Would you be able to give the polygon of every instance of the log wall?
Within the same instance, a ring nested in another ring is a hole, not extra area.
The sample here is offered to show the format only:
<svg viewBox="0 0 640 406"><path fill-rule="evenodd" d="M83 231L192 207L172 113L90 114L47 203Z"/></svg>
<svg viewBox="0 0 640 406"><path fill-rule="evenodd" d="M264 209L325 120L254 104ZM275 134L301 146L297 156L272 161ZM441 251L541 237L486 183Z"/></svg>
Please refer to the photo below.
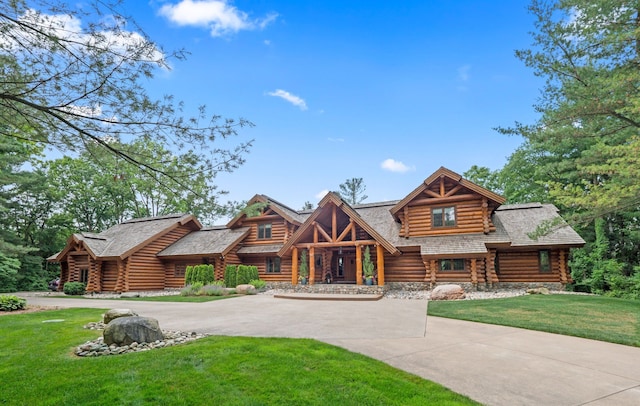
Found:
<svg viewBox="0 0 640 406"><path fill-rule="evenodd" d="M157 258L156 254L191 231L185 226L179 226L166 234L158 238L130 256L127 266L125 285L125 289L130 291L147 290L160 290L165 288L165 267L161 260Z"/></svg>
<svg viewBox="0 0 640 406"><path fill-rule="evenodd" d="M250 256L243 256L242 261L243 265L257 266L260 279L266 282L291 282L291 272L292 260L290 256L281 258L280 273L266 273L266 261L267 255L252 255ZM269 255L269 257L275 257L275 255Z"/></svg>
<svg viewBox="0 0 640 406"><path fill-rule="evenodd" d="M402 248L402 255L398 256L394 256L385 252L385 282L423 282L425 278L426 270L420 254L420 248L417 247ZM375 255L372 254L372 260L374 260Z"/></svg>
<svg viewBox="0 0 640 406"><path fill-rule="evenodd" d="M468 233L483 233L485 230L485 222L488 221L489 225L489 231L495 231L495 226L492 222L488 214L482 215L488 211L483 206L483 200L479 197L476 199L461 201L454 201L450 203L442 203L431 205L409 206L407 212L407 216L409 223L408 229L409 237L414 237L434 235L448 235ZM435 207L448 207L455 206L456 214L456 226L452 227L432 227L432 218L431 209ZM401 228L401 236L406 236L406 228L404 224ZM403 213L402 222L406 221ZM483 216L489 217L487 221Z"/></svg>
<svg viewBox="0 0 640 406"><path fill-rule="evenodd" d="M266 244L283 243L285 240L285 235L290 234L290 230L287 230L287 228L285 220L281 218L270 221L260 220L260 217L246 219L242 225L250 227L250 231L246 238L242 241L244 245L255 245ZM258 224L271 223L271 239L258 239Z"/></svg>
<svg viewBox="0 0 640 406"><path fill-rule="evenodd" d="M117 261L102 261L102 291L116 291L116 286L118 274Z"/></svg>
<svg viewBox="0 0 640 406"><path fill-rule="evenodd" d="M560 282L560 270L558 254L558 250L551 250L550 253L551 272L539 272L539 256L538 251L524 252L511 252L499 251L497 255L499 266L499 271L497 274L500 282Z"/></svg>

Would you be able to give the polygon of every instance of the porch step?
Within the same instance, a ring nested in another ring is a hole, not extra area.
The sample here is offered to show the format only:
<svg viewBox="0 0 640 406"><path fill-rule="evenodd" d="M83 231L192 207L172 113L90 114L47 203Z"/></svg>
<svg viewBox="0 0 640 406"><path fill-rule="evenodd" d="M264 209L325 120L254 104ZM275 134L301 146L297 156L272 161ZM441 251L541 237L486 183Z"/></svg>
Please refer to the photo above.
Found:
<svg viewBox="0 0 640 406"><path fill-rule="evenodd" d="M283 293L274 295L274 298L302 300L345 301L376 301L381 299L385 294L342 294L320 293Z"/></svg>

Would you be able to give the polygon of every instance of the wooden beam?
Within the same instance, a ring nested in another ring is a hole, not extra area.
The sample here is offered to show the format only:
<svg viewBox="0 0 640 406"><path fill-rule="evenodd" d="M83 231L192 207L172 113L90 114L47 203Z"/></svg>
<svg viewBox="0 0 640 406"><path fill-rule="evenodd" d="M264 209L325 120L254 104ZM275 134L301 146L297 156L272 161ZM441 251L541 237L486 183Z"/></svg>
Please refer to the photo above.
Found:
<svg viewBox="0 0 640 406"><path fill-rule="evenodd" d="M362 283L362 249L361 245L357 245L356 248L356 281L357 285L361 285Z"/></svg>
<svg viewBox="0 0 640 406"><path fill-rule="evenodd" d="M461 185L457 185L444 195L444 197L449 197L451 196L461 189L462 189L462 187Z"/></svg>
<svg viewBox="0 0 640 406"><path fill-rule="evenodd" d="M465 200L471 200L478 199L479 201L479 196L474 194L460 194L462 195L457 195L449 197L430 198L418 199L412 201L407 205L412 206L431 204L446 203Z"/></svg>
<svg viewBox="0 0 640 406"><path fill-rule="evenodd" d="M309 285L313 285L315 281L315 248L316 247L312 246L309 249Z"/></svg>
<svg viewBox="0 0 640 406"><path fill-rule="evenodd" d="M297 247L293 247L292 252L292 277L291 281L292 285L297 285L298 281L298 249Z"/></svg>
<svg viewBox="0 0 640 406"><path fill-rule="evenodd" d="M332 236L331 241L335 241L337 237L337 207L334 205L332 205Z"/></svg>
<svg viewBox="0 0 640 406"><path fill-rule="evenodd" d="M442 197L442 196L435 192L429 189L425 189L423 193L434 198L438 198Z"/></svg>
<svg viewBox="0 0 640 406"><path fill-rule="evenodd" d="M347 225L341 234L335 240L335 242L339 242L343 240L349 232L354 225L353 219L352 221L351 219L349 225Z"/></svg>
<svg viewBox="0 0 640 406"><path fill-rule="evenodd" d="M442 174L440 177L440 196L445 196L445 186L444 177Z"/></svg>
<svg viewBox="0 0 640 406"><path fill-rule="evenodd" d="M377 270L378 281L378 285L380 286L384 286L385 275L384 258L384 251L383 247L379 244L377 244L376 247L376 256L377 264L378 272Z"/></svg>
<svg viewBox="0 0 640 406"><path fill-rule="evenodd" d="M243 222L258 222L268 220L274 220L281 219L281 216L280 216L276 214L272 215L261 215L253 217L246 217Z"/></svg>
<svg viewBox="0 0 640 406"><path fill-rule="evenodd" d="M356 225L354 221L353 223L353 226L351 228L352 241L356 241L357 235Z"/></svg>
<svg viewBox="0 0 640 406"><path fill-rule="evenodd" d="M477 260L476 258L472 258L471 261L471 281L474 286L477 286L478 281L477 274Z"/></svg>
<svg viewBox="0 0 640 406"><path fill-rule="evenodd" d="M374 240L359 240L357 241L353 241L331 242L305 243L296 244L293 246L302 249L310 249L311 247L322 248L341 247L339 246L345 247L350 246L369 245L378 243Z"/></svg>
<svg viewBox="0 0 640 406"><path fill-rule="evenodd" d="M313 223L312 223L314 227L313 228L313 243L317 243L319 242L318 237L318 227L317 227L315 222Z"/></svg>
<svg viewBox="0 0 640 406"><path fill-rule="evenodd" d="M322 225L314 221L313 223L318 232L329 242L334 241L323 228Z"/></svg>

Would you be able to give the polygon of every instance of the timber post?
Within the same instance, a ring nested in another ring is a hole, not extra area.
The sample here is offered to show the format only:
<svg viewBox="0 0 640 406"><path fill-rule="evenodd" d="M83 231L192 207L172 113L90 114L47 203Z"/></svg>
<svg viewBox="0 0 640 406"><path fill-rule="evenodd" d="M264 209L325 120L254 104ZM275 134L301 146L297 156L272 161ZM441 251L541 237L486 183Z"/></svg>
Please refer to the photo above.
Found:
<svg viewBox="0 0 640 406"><path fill-rule="evenodd" d="M361 286L362 282L362 252L361 247L360 245L356 245L356 284Z"/></svg>
<svg viewBox="0 0 640 406"><path fill-rule="evenodd" d="M311 246L309 249L309 284L313 286L315 279L315 247Z"/></svg>
<svg viewBox="0 0 640 406"><path fill-rule="evenodd" d="M297 247L293 247L292 254L292 277L291 281L292 285L297 285L298 281L298 251Z"/></svg>
<svg viewBox="0 0 640 406"><path fill-rule="evenodd" d="M384 252L383 248L380 244L376 244L376 256L378 272L378 277L377 281L379 286L384 286L385 269L384 268Z"/></svg>

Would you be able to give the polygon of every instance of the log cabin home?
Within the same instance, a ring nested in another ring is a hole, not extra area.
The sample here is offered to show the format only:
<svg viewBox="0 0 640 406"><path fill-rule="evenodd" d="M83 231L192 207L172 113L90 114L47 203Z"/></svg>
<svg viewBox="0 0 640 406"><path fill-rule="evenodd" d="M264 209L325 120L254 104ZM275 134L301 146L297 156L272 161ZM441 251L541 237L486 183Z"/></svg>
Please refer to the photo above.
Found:
<svg viewBox="0 0 640 406"><path fill-rule="evenodd" d="M224 226L203 227L194 216L181 214L129 220L98 234L80 233L72 235L63 250L48 259L61 265L61 288L66 281L86 282L88 292L118 292L152 290L183 287L186 266L205 263L214 265L216 279L222 279L227 264L257 265L260 277L272 286L291 287L299 283L298 272L301 253L305 249L309 262L309 284L331 283L359 285L363 283L362 264L364 249L368 246L376 269L376 284L388 288L427 289L442 283L457 283L473 289L543 286L560 289L572 280L568 266L570 250L584 245L584 241L559 215L556 206L538 203L505 205L505 198L469 181L443 166L401 200L350 206L334 192L329 192L314 210L297 211L265 195L255 195L248 203L261 203L262 209L255 215L239 214ZM539 227L547 228L546 232L538 235Z"/></svg>

